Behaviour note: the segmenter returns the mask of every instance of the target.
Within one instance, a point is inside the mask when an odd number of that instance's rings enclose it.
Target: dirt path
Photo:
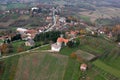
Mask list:
[[[48,44],[44,45],[43,45],[39,47],[29,50],[22,52],[10,55],[6,56],[4,56],[0,57],[0,60],[12,57],[21,55],[25,54],[29,54],[27,53],[31,54],[31,51],[34,50],[39,49],[41,47],[48,46]]]

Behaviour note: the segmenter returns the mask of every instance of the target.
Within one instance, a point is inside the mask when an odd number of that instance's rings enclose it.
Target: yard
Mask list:
[[[21,49],[20,48],[24,51],[28,50],[29,49],[31,48],[28,46],[26,46],[24,45],[25,41],[19,40],[17,41],[12,42],[12,45],[14,49],[13,48],[13,53],[18,53],[20,51],[17,49]]]

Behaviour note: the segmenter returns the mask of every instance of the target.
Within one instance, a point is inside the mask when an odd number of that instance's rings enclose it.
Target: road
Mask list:
[[[55,14],[55,10],[53,10],[53,24],[50,28],[45,31],[46,32],[52,31],[52,30],[55,26],[57,21],[56,18]]]

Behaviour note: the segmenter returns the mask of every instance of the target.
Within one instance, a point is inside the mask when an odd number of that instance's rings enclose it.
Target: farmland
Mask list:
[[[70,79],[68,80],[78,79],[79,77],[79,64],[80,66],[79,62],[73,59],[71,59],[67,56],[62,55],[58,54],[46,53],[32,52],[32,54],[28,55],[26,55],[15,57],[10,58],[7,60],[5,60],[6,62],[5,72],[2,77],[1,79],[3,80],[7,79],[8,80],[27,80],[25,79],[30,80],[40,80],[38,79],[43,80],[66,80]],[[10,67],[10,72],[8,72],[8,70]],[[9,65],[13,65],[11,66],[7,66]],[[7,77],[4,76],[9,76]],[[11,61],[7,61],[9,60]],[[8,64],[6,63],[8,62]]]
[[[81,41],[82,42],[79,47],[75,48],[63,47],[60,52],[61,53],[53,53],[45,52],[41,52],[41,50],[46,50],[50,49],[50,47],[49,45],[38,48],[34,50],[31,50],[28,54],[17,56],[16,56],[3,60],[4,64],[3,66],[5,66],[4,69],[5,70],[3,74],[0,79],[3,80],[7,79],[8,80],[35,80],[57,80],[75,80],[82,79],[83,75],[86,79],[95,80],[107,80],[112,79],[119,80],[119,75],[120,69],[118,59],[119,61],[119,55],[116,59],[111,57],[110,53],[108,56],[109,57],[105,57],[105,53],[107,52],[109,53],[112,51],[113,47],[115,48],[116,47],[114,43],[112,44],[104,39],[92,37],[84,37],[86,38],[82,38]],[[86,51],[96,56],[100,55],[99,59],[96,60],[91,62],[85,62],[86,63],[88,64],[88,69],[87,71],[83,73],[79,68],[81,63],[82,63],[85,61],[81,59],[78,60],[74,59],[73,60],[70,56],[71,53],[75,53],[79,49],[84,51],[84,52]],[[97,42],[99,46],[97,47],[96,48],[94,43],[91,43],[91,39],[93,41],[97,41]],[[106,44],[106,46],[104,46],[109,48],[105,51],[102,45],[105,44]],[[87,41],[84,40],[87,39]],[[116,55],[116,54],[117,53],[113,54]],[[112,46],[110,47],[107,46]]]
[[[66,56],[59,56],[58,58],[58,56],[45,53],[41,54],[42,53],[35,53],[34,55],[32,54],[33,55],[28,55],[20,58],[19,60],[17,74],[16,72],[15,80],[27,80],[25,79],[29,80],[33,80],[35,79],[39,80],[37,79],[44,80],[61,80],[63,77],[66,66],[68,59]]]

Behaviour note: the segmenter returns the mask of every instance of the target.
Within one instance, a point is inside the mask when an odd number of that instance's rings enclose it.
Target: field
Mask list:
[[[95,57],[94,55],[87,52],[81,50],[77,50],[76,53],[77,56],[82,58],[83,59],[87,61],[93,60]]]
[[[8,10],[18,8],[19,9],[24,8],[32,6],[31,5],[20,3],[8,3],[10,4],[6,4],[4,5],[0,4],[0,10]]]
[[[56,54],[52,54],[44,53],[43,54],[39,53],[35,53],[34,55],[32,54],[33,55],[28,55],[20,58],[19,61],[18,65],[18,69],[14,80],[36,80],[34,79],[39,80],[62,80],[64,76],[64,74],[68,60],[69,59],[65,56],[59,56],[61,55],[57,56]]]
[[[48,49],[50,47],[48,46],[44,46],[46,47],[42,47],[37,49],[30,52],[32,54],[23,55],[19,56],[15,56],[4,60],[2,61],[5,62],[3,66],[4,66],[4,70],[5,70],[3,74],[0,76],[0,80],[77,80],[80,76],[80,71],[79,69],[80,63],[74,59],[72,59],[65,55],[50,53],[44,53],[40,52],[40,48],[42,50]]]
[[[81,42],[80,46],[76,48],[63,47],[60,52],[61,53],[53,53],[41,52],[41,50],[46,50],[50,49],[50,45],[44,46],[31,51],[30,50],[30,54],[27,54],[19,56],[14,56],[14,57],[3,60],[4,62],[4,70],[3,75],[0,75],[0,79],[3,80],[80,80],[78,79],[83,80],[83,78],[84,76],[86,80],[119,80],[120,68],[119,66],[120,62],[119,63],[120,57],[118,56],[117,55],[117,48],[119,54],[119,50],[116,45],[116,44],[110,42],[98,37],[99,38],[93,37],[85,37],[80,40]],[[89,52],[94,55],[99,57],[97,58],[100,58],[96,60],[91,62],[92,61],[83,61],[81,58],[79,61],[75,59],[72,59],[70,56],[71,53],[75,53],[77,50],[81,50],[83,52]],[[81,63],[86,63],[88,64],[88,68],[86,72],[82,72],[79,68]],[[114,51],[114,54],[110,54],[113,53]],[[108,56],[105,55],[107,54]],[[87,38],[87,42],[86,40]],[[94,42],[91,42],[92,41]],[[95,44],[96,43],[98,44]],[[104,45],[105,44],[107,45]]]
[[[99,60],[97,60],[94,62],[92,63],[99,68],[100,68],[109,73],[115,76],[120,78],[120,74],[119,76],[120,72],[120,71],[108,65],[107,65],[103,62]]]
[[[85,16],[90,17],[90,18],[93,23],[96,19],[101,18],[107,18],[112,19],[110,18],[120,16],[119,13],[120,15],[120,9],[118,8],[111,7],[113,8],[109,7],[96,7],[96,10],[95,11],[87,10],[80,12],[79,13],[80,15],[84,15]]]
[[[14,80],[75,80],[79,78],[79,67],[80,63],[73,59],[71,59],[67,56],[62,55],[58,54],[46,53],[42,53],[34,52],[33,54],[27,55],[22,56],[18,58],[19,59],[15,58],[14,57],[12,61],[11,59],[12,64],[13,63],[15,62],[13,60],[16,59],[18,60],[18,65],[17,63],[16,68],[14,65],[15,71],[12,75],[6,71],[4,75],[2,79],[2,80],[7,79],[8,80],[12,80],[14,77]],[[14,71],[13,69],[10,69],[11,72]],[[6,78],[4,76],[9,76]],[[8,66],[7,64],[6,66]]]
[[[109,54],[112,49],[116,47],[116,44],[112,42],[110,42],[100,37],[92,37],[88,36],[86,37],[81,39],[81,44],[79,48],[84,51],[91,53],[97,56],[104,55],[105,54]]]

